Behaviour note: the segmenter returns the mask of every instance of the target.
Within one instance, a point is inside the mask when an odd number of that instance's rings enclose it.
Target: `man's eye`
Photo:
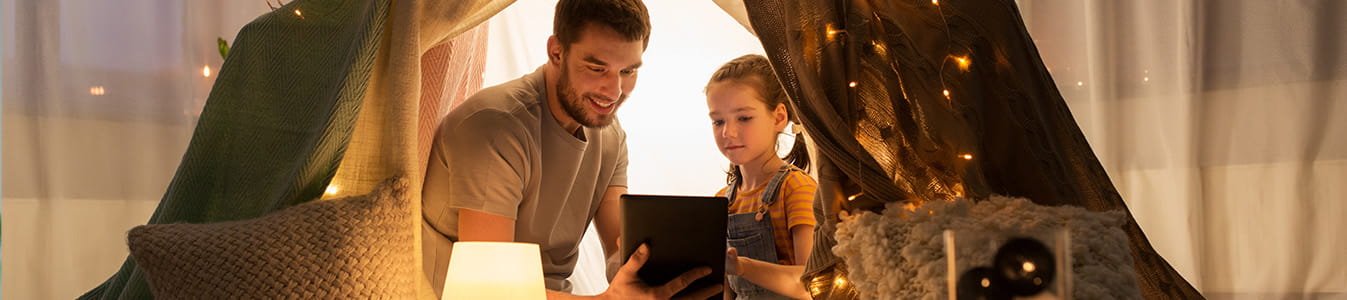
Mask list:
[[[597,67],[588,67],[589,70],[595,72],[601,73],[605,71],[605,69]]]
[[[630,69],[626,70],[622,70],[620,73],[623,75],[631,75],[636,74],[637,70],[633,69]]]

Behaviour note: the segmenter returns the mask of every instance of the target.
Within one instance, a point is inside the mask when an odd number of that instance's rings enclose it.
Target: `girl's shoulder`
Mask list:
[[[817,187],[817,181],[804,171],[794,167],[789,173],[783,183],[783,187],[792,188],[800,188],[804,187],[813,188]]]

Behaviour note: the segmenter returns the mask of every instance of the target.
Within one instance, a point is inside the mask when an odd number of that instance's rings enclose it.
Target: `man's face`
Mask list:
[[[624,102],[635,85],[644,49],[644,42],[640,40],[630,41],[615,31],[605,26],[589,24],[582,31],[578,39],[562,52],[561,63],[561,75],[558,80],[557,89],[558,100],[566,114],[583,126],[594,128],[610,125],[618,107]]]

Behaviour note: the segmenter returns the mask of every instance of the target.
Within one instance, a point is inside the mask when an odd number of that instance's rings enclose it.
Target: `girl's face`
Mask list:
[[[787,122],[787,115],[784,104],[780,104],[770,110],[754,87],[732,81],[713,83],[707,90],[707,103],[714,136],[721,153],[735,165],[746,165],[765,162],[768,158],[778,158],[775,149],[777,134],[783,130]]]

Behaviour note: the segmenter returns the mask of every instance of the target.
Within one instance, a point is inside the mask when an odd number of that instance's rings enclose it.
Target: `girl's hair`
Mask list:
[[[707,93],[712,85],[725,82],[730,82],[754,88],[761,97],[769,112],[779,105],[785,105],[788,120],[799,125],[798,117],[791,104],[787,103],[788,97],[784,89],[778,80],[767,58],[761,55],[749,54],[734,59],[719,67],[713,75],[707,85]],[[796,133],[793,147],[784,159],[788,163],[805,170],[809,163],[809,155],[803,140],[803,134]],[[731,164],[730,169],[727,173],[727,183],[732,182],[742,177],[739,167]]]

